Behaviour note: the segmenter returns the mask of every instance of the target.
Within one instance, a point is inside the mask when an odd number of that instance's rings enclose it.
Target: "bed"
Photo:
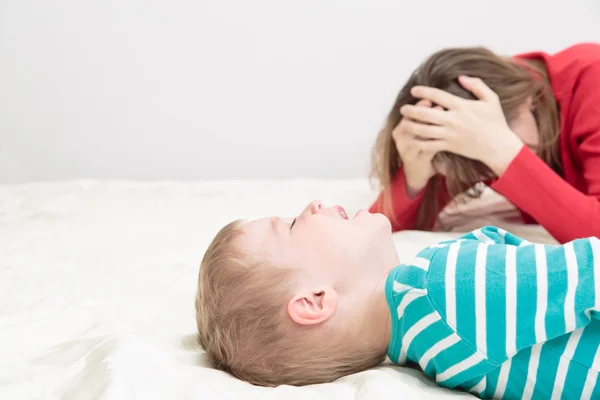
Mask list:
[[[366,180],[342,180],[332,181],[295,180],[291,181],[242,181],[189,183],[84,181],[0,186],[0,399],[255,399],[379,399],[391,395],[404,399],[435,399],[474,398],[468,394],[438,388],[416,370],[386,365],[327,384],[304,387],[261,388],[252,386],[211,368],[196,343],[193,301],[199,262],[206,246],[219,228],[234,218],[252,218],[267,215],[295,215],[309,200],[320,199],[327,204],[343,204],[350,213],[370,203],[375,197]],[[422,247],[461,234],[408,231],[394,235],[401,258],[408,258]],[[517,227],[512,230],[532,240],[550,241],[540,227]]]

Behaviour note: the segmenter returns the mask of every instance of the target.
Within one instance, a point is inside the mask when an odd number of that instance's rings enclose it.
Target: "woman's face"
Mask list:
[[[539,142],[539,132],[534,114],[533,113],[533,106],[531,97],[529,97],[519,108],[518,114],[516,118],[509,122],[510,129],[528,146],[536,146]]]

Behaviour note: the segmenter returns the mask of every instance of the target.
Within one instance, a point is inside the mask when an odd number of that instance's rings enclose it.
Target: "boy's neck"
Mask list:
[[[354,314],[353,318],[359,318],[362,322],[358,338],[362,343],[367,343],[370,348],[380,354],[386,354],[391,336],[391,315],[386,297],[385,288],[387,279],[387,275],[381,279],[374,279],[371,281],[363,282],[360,288],[356,287],[356,292],[362,291],[363,295],[352,300],[359,300],[359,303],[355,303],[355,310],[360,310],[358,314]]]
[[[362,320],[360,332],[357,332],[360,341],[367,344],[371,349],[381,354],[387,354],[390,338],[391,340],[391,313],[387,301],[385,288],[389,274],[393,269],[393,267],[383,274],[372,274],[363,276],[361,280],[354,281],[353,284],[345,288],[344,293],[346,297],[345,301],[341,301],[351,310],[353,320],[354,319]],[[370,271],[385,271],[385,269],[378,269],[374,268]]]

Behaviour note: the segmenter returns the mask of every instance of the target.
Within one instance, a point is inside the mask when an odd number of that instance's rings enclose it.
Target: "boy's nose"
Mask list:
[[[324,207],[323,203],[320,201],[316,200],[309,203],[309,204],[305,209],[303,213],[304,215],[318,214]]]

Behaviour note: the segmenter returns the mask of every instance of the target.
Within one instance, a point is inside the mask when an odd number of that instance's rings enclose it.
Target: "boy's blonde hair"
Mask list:
[[[250,383],[263,386],[274,386],[282,384],[300,385],[329,382],[341,377],[373,367],[381,363],[385,355],[374,352],[360,340],[360,321],[351,321],[344,333],[327,322],[319,326],[304,326],[293,323],[287,312],[287,303],[292,296],[296,273],[293,268],[269,265],[267,260],[253,260],[236,248],[235,242],[243,233],[241,221],[234,221],[220,230],[206,251],[200,266],[197,296],[195,302],[199,344],[205,349],[213,366]]]

